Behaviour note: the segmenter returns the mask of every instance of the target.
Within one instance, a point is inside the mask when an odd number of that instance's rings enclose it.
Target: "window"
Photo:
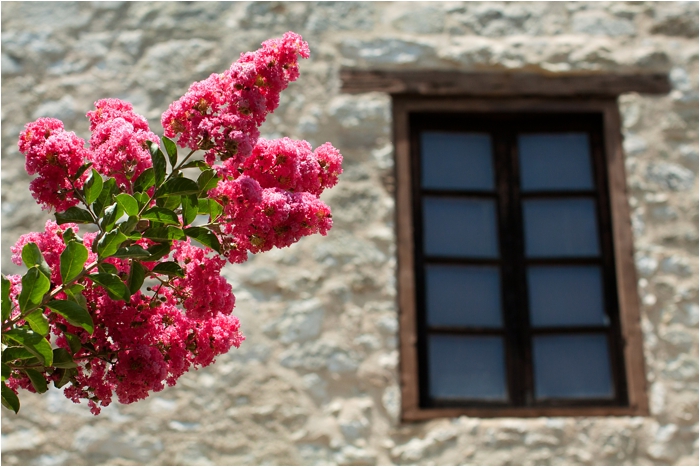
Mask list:
[[[646,394],[630,223],[626,195],[617,106],[614,99],[513,98],[509,99],[445,98],[394,95],[394,122],[397,164],[397,217],[401,343],[402,410],[404,421],[446,416],[640,415],[647,413]]]

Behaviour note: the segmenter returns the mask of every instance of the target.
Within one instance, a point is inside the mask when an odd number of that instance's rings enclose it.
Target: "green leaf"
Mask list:
[[[122,208],[125,213],[129,216],[136,216],[139,212],[138,203],[136,199],[130,195],[126,193],[119,193],[115,198],[117,202]]]
[[[73,354],[77,353],[82,347],[82,344],[80,339],[78,336],[71,333],[65,332],[64,334],[68,342],[70,349],[72,353]]]
[[[27,374],[33,386],[37,393],[41,394],[47,391],[48,389],[46,380],[42,373],[32,369],[24,369],[23,371]]]
[[[147,249],[151,255],[149,258],[149,261],[154,261],[168,255],[170,252],[172,246],[171,242],[166,242],[162,243],[158,243],[151,246]]]
[[[168,226],[166,227],[162,227],[150,228],[143,233],[143,237],[156,241],[181,240],[185,240],[186,236],[180,228],[172,226]]]
[[[85,298],[81,292],[74,292],[66,291],[66,294],[69,300],[77,304],[81,307],[85,309],[87,309],[87,302]]]
[[[117,275],[119,274],[119,272],[117,268],[114,264],[108,263],[102,263],[98,265],[98,271],[100,272]]]
[[[217,253],[221,253],[221,248],[220,243],[216,235],[207,229],[202,227],[191,227],[184,230],[185,234],[189,237],[208,247],[214,249]]]
[[[155,184],[155,174],[153,168],[148,168],[141,173],[136,179],[133,184],[133,188],[134,192],[138,192],[142,193]]]
[[[18,360],[36,359],[36,357],[24,347],[9,347],[2,351],[2,362],[10,362]]]
[[[148,251],[139,245],[132,245],[120,248],[111,256],[115,258],[147,258],[151,255]]]
[[[180,221],[177,215],[171,210],[163,208],[157,207],[153,207],[144,212],[141,217],[148,220],[159,222],[163,224],[170,224],[179,225]]]
[[[72,355],[65,349],[61,348],[57,348],[53,350],[53,366],[56,368],[68,369],[77,367],[77,365],[74,361]]]
[[[49,309],[65,318],[68,322],[74,326],[81,327],[91,334],[93,333],[94,329],[93,319],[87,310],[73,301],[63,300],[52,300],[47,305]]]
[[[177,161],[177,147],[175,143],[170,139],[164,136],[162,137],[162,141],[170,162],[172,168],[176,167]]]
[[[9,318],[11,313],[12,304],[10,296],[11,283],[3,274],[1,279],[2,289],[2,293],[1,297],[2,303],[1,305],[2,309],[2,322]]]
[[[82,238],[78,237],[75,233],[72,227],[70,227],[64,231],[62,235],[63,239],[66,244],[71,241],[76,241],[80,243],[82,243]]]
[[[9,409],[13,411],[17,414],[20,408],[20,402],[17,396],[11,389],[7,387],[3,380],[1,391],[1,399],[2,405]]]
[[[182,209],[183,225],[188,225],[192,223],[195,219],[198,213],[198,200],[196,195],[187,195],[181,197]]]
[[[74,376],[77,375],[77,370],[72,368],[68,369],[62,369],[58,370],[60,375],[59,381],[54,381],[55,388],[60,388],[64,386],[69,383]]]
[[[127,285],[129,290],[132,295],[139,291],[144,282],[145,278],[145,268],[137,261],[132,261],[129,274],[127,281]]]
[[[104,231],[112,230],[116,222],[121,216],[123,214],[123,210],[119,204],[115,202],[105,208],[103,217],[100,222],[100,225]]]
[[[185,178],[172,178],[163,184],[156,192],[155,196],[159,198],[171,195],[196,194],[199,192],[199,187],[195,181]]]
[[[183,278],[185,277],[184,272],[181,267],[177,262],[169,261],[165,262],[162,262],[158,264],[153,268],[152,272],[155,273],[178,277]]]
[[[96,273],[88,276],[91,280],[103,287],[108,294],[108,296],[114,300],[125,300],[128,304],[130,297],[129,289],[119,277],[113,274],[101,273]]]
[[[92,171],[85,182],[84,186],[85,200],[87,205],[91,204],[97,199],[101,192],[103,188],[104,183],[101,175],[93,168]]]
[[[144,193],[134,192],[132,196],[137,200],[139,207],[139,209],[141,209],[151,200],[150,196],[146,193]]]
[[[131,233],[138,223],[139,219],[136,215],[131,215],[127,220],[123,222],[118,225],[118,229],[125,234],[128,235]]]
[[[166,164],[165,157],[160,149],[158,144],[154,142],[150,142],[149,147],[150,152],[153,165],[155,180],[155,185],[158,187],[163,184],[165,178],[166,170]]]
[[[158,206],[166,209],[173,210],[177,209],[181,203],[181,195],[171,195],[173,196],[168,196],[164,198],[160,198],[156,201]]]
[[[57,224],[61,225],[67,223],[75,223],[80,224],[93,223],[94,219],[87,210],[82,209],[75,206],[68,208],[65,212],[59,213],[60,212],[55,213],[56,220]]]
[[[216,220],[223,212],[223,208],[221,204],[214,200],[209,198],[199,198],[198,201],[198,210],[199,214],[209,214],[212,221]]]
[[[202,172],[197,179],[197,183],[199,190],[199,195],[206,194],[210,190],[216,187],[221,178],[222,177],[218,176],[214,170],[209,169]]]
[[[1,370],[1,381],[4,381],[9,378],[12,370],[10,366],[3,362],[3,363],[0,364]]]
[[[50,281],[44,274],[39,271],[38,267],[31,267],[22,279],[22,290],[18,298],[21,313],[39,305],[41,302],[44,296],[50,289]]]
[[[198,168],[203,171],[208,169],[211,167],[205,162],[201,160],[193,160],[184,164],[180,169]]]
[[[42,336],[40,334],[20,328],[15,328],[8,331],[4,332],[4,336],[26,348],[32,354],[37,357],[44,366],[48,367],[52,366],[53,354],[50,343]]]
[[[93,166],[93,162],[87,162],[79,167],[75,174],[72,177],[73,181],[78,179],[89,169]]]
[[[51,279],[51,270],[45,260],[39,248],[36,243],[30,242],[23,247],[21,255],[24,263],[29,268],[37,265],[39,269],[47,278]]]
[[[77,277],[83,270],[84,265],[88,258],[88,249],[83,245],[74,241],[69,241],[66,246],[60,257],[60,272],[64,284],[68,283]]]
[[[116,184],[116,180],[113,178],[109,178],[103,182],[103,186],[102,190],[97,198],[92,205],[93,211],[98,217],[102,217],[104,209],[112,203],[113,194],[117,191]]]
[[[33,331],[43,336],[47,336],[49,332],[49,324],[46,318],[43,313],[43,309],[38,309],[25,316],[25,319],[30,326]]]
[[[97,252],[100,259],[106,258],[114,255],[114,254],[122,243],[127,240],[125,235],[117,229],[115,229],[106,234],[98,241]]]

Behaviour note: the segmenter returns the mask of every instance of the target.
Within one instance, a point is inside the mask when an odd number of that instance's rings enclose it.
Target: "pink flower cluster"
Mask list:
[[[338,175],[342,172],[342,155],[329,143],[324,144],[312,152],[311,145],[306,141],[298,141],[286,138],[275,140],[260,139],[255,147],[251,157],[246,160],[243,165],[243,173],[257,180],[262,188],[278,188],[292,192],[307,192],[317,196],[325,189],[334,186],[337,182]]]
[[[258,128],[264,121],[267,114],[279,106],[279,94],[287,87],[288,83],[298,78],[298,56],[309,58],[308,44],[297,34],[288,31],[281,39],[272,39],[264,42],[258,51],[244,53],[224,74],[213,74],[205,80],[194,83],[183,97],[171,104],[169,108],[162,116],[162,123],[167,137],[178,137],[178,144],[182,147],[205,150],[205,161],[213,166],[217,157],[223,162],[223,166],[231,174],[244,159],[249,156],[259,136]]]
[[[56,341],[60,347],[71,350],[62,328],[79,337],[82,343],[87,345],[72,356],[80,364],[71,385],[65,389],[66,396],[76,402],[87,398],[93,414],[100,413],[100,407],[109,405],[115,393],[120,403],[130,403],[147,397],[150,391],[160,391],[167,385],[172,385],[192,366],[206,366],[214,362],[215,357],[239,346],[244,339],[239,330],[239,321],[232,313],[235,301],[231,287],[219,273],[226,260],[211,256],[212,250],[194,247],[188,242],[176,242],[173,258],[184,263],[185,278],[174,279],[172,288],[158,287],[151,296],[137,292],[128,304],[110,299],[100,286],[90,286],[89,278],[82,283],[88,287],[83,291],[96,331],[91,335],[82,329],[71,325],[59,316],[45,311],[50,320],[51,330],[58,337]],[[35,242],[55,275],[59,271],[60,255],[66,247],[61,234],[70,227],[77,233],[79,228],[73,224],[58,226],[52,221],[47,221],[45,232],[23,235],[12,249],[14,263],[21,263],[21,249],[29,242]],[[31,383],[24,373],[14,373],[7,383],[13,390],[20,387],[33,391]],[[20,290],[20,276],[7,276],[12,283],[11,299],[16,300]],[[85,234],[84,242],[89,249],[96,234]],[[60,374],[45,372],[47,381],[57,381]],[[90,251],[88,261],[96,259],[95,254]],[[52,281],[60,284],[60,276],[52,277]],[[64,299],[66,294],[60,293],[57,298]]]
[[[129,304],[111,299],[96,288],[90,288],[85,293],[89,309],[95,320],[95,331],[91,336],[81,329],[66,324],[70,332],[77,334],[84,343],[89,343],[95,351],[85,347],[73,357],[77,360],[84,360],[87,364],[79,366],[73,384],[65,390],[66,396],[77,402],[81,399],[89,399],[92,413],[99,413],[100,407],[109,405],[115,393],[120,403],[128,404],[147,397],[150,391],[157,392],[165,388],[165,384],[172,386],[192,366],[206,366],[212,363],[216,356],[227,352],[233,347],[239,347],[244,338],[239,330],[240,325],[237,317],[219,310],[210,309],[207,317],[191,318],[178,307],[180,303],[166,287],[152,297],[136,292]],[[68,349],[66,340],[59,336],[57,344]]]
[[[39,175],[30,184],[30,190],[43,209],[54,209],[59,213],[81,202],[76,190],[82,189],[88,172],[76,176],[80,167],[87,162],[92,162],[94,168],[104,176],[114,177],[124,191],[131,192],[131,183],[139,174],[152,165],[150,155],[146,145],[148,141],[158,142],[159,138],[150,129],[145,118],[135,113],[130,103],[116,99],[105,99],[95,102],[96,110],[87,113],[92,133],[89,150],[85,148],[85,141],[71,132],[65,132],[62,121],[51,118],[40,118],[26,125],[19,138],[19,149],[26,159],[25,168],[30,175]]]
[[[187,315],[197,319],[209,317],[214,310],[227,315],[232,312],[235,304],[235,297],[232,292],[232,286],[219,274],[226,261],[218,256],[208,256],[211,251],[193,246],[189,240],[185,242],[176,242],[173,254],[174,259],[184,266],[185,278],[175,278],[172,282],[174,294],[181,300]]]
[[[217,187],[209,192],[210,197],[217,200],[223,207],[224,211],[221,224],[222,236],[229,262],[244,262],[247,258],[247,252],[259,253],[275,247],[282,248],[298,241],[301,237],[317,233],[325,235],[332,225],[330,208],[318,198],[324,189],[334,186],[342,169],[342,156],[329,142],[312,151],[309,142],[285,138],[277,140],[259,140],[251,155],[240,168],[241,174],[238,178],[222,180]]]
[[[75,194],[74,188],[82,188],[86,175],[76,177],[78,170],[89,155],[84,147],[85,142],[73,133],[65,131],[62,121],[52,118],[40,118],[35,121],[27,124],[20,134],[18,146],[20,151],[26,158],[25,168],[30,175],[39,174],[30,184],[30,191],[37,202],[41,204],[44,209],[54,208],[58,211],[63,211],[79,203],[79,199]]]
[[[116,99],[103,99],[95,103],[96,110],[87,113],[91,131],[89,160],[94,163],[94,168],[101,174],[115,178],[118,184],[130,192],[131,182],[146,169],[152,166],[151,159],[147,144],[148,141],[159,142],[158,136],[151,132],[145,118],[133,112],[133,107],[130,103]]]

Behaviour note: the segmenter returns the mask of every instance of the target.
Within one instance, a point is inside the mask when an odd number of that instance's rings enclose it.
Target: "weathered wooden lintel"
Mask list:
[[[484,96],[616,96],[624,93],[635,92],[645,94],[668,94],[671,88],[667,74],[601,74],[579,75],[544,75],[533,73],[469,73],[454,71],[431,70],[411,71],[393,71],[342,69],[340,73],[342,92],[354,94],[369,92],[382,92],[393,94]]]

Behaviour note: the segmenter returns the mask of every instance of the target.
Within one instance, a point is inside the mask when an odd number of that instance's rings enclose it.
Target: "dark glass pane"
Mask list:
[[[522,190],[573,190],[590,189],[594,188],[593,181],[588,135],[584,133],[567,133],[565,134],[540,134],[518,135],[518,145]]]
[[[606,335],[598,334],[584,335],[562,335],[538,336],[533,339],[534,373],[535,381],[535,395],[537,399],[550,398],[612,398],[614,394]]]
[[[604,309],[601,270],[596,266],[538,266],[528,267],[528,286],[530,310],[530,319],[533,326],[607,325],[608,321]]]
[[[435,398],[462,398],[469,399],[506,400],[505,361],[502,337],[484,337],[441,335],[430,335],[429,340],[428,350],[429,364],[429,394]]]
[[[592,199],[565,199],[541,200],[527,200],[523,202],[525,234],[526,256],[531,257],[583,257],[597,256],[599,252],[598,231],[595,205]]]
[[[457,326],[498,327],[502,325],[501,306],[500,277],[498,268],[493,267],[428,265],[426,269],[427,319],[429,325],[444,326]]]
[[[422,188],[434,189],[492,190],[494,186],[494,178],[492,158],[491,142],[489,134],[466,133],[429,132],[422,132],[421,137],[421,158]]]
[[[498,239],[497,235],[495,202],[491,200],[424,197],[423,205],[424,250],[426,255],[486,258],[494,258],[498,256]]]

